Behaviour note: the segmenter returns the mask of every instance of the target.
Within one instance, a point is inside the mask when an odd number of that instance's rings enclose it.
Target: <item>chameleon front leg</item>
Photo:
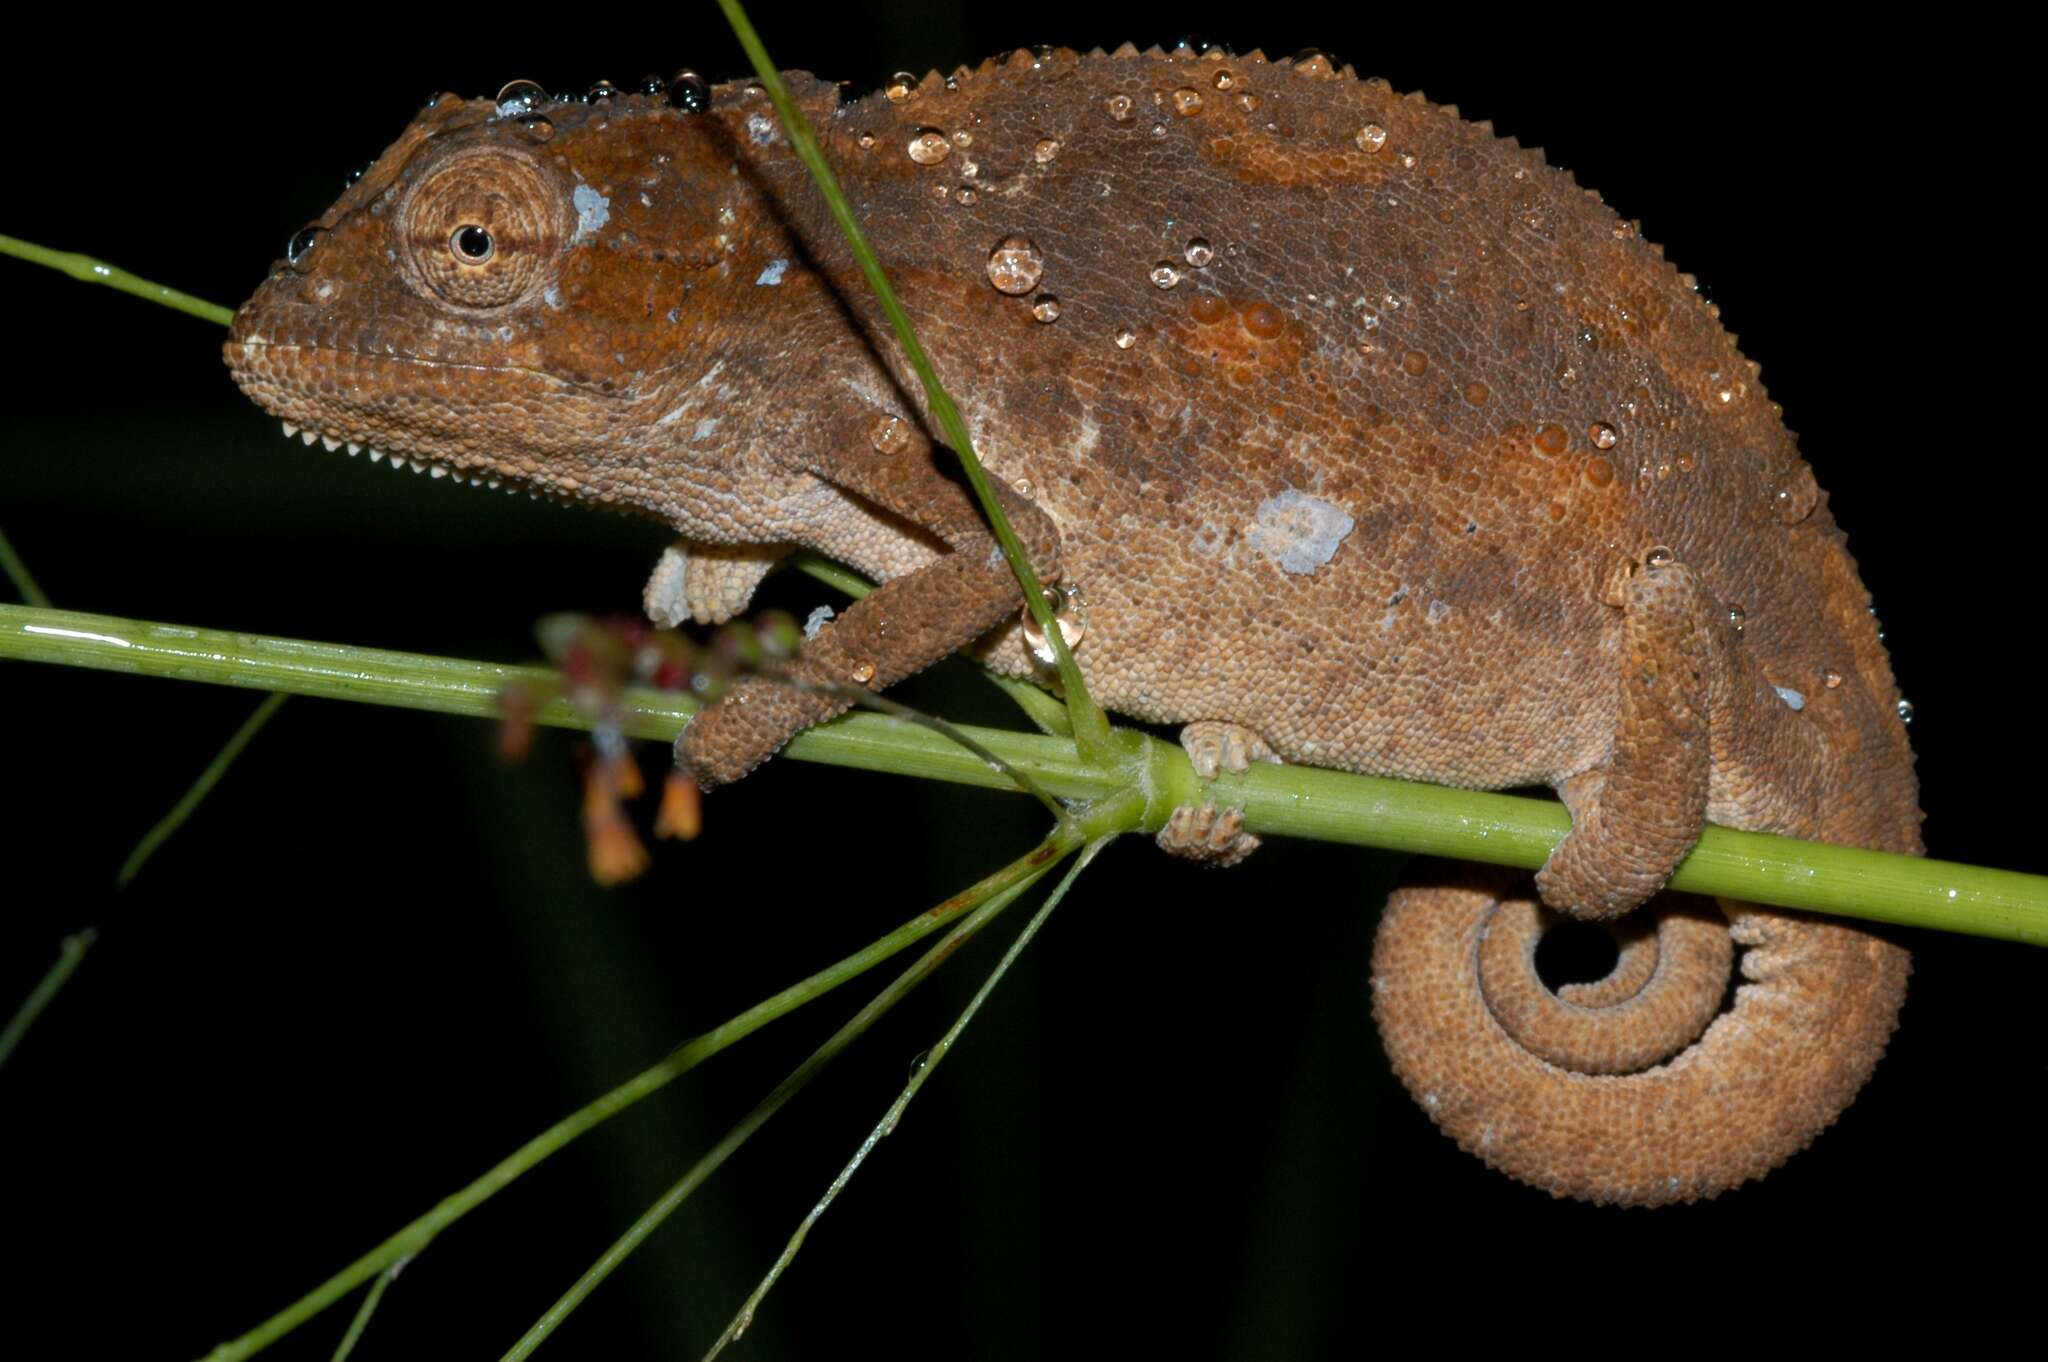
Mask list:
[[[1644,564],[1624,586],[1619,717],[1613,746],[1605,762],[1560,782],[1559,790],[1572,814],[1573,827],[1536,875],[1544,904],[1575,917],[1606,920],[1630,911],[1658,891],[1698,838],[1706,817],[1712,754],[1708,721],[1714,659],[1709,628],[1709,602],[1690,570],[1678,563]]]
[[[847,441],[860,455],[802,464],[799,469],[933,533],[950,551],[922,568],[884,582],[809,638],[782,678],[754,677],[740,679],[721,699],[693,719],[676,742],[677,761],[708,789],[740,779],[802,730],[843,712],[851,703],[829,689],[857,686],[879,691],[962,647],[1022,608],[1018,587],[970,491],[941,473],[923,436],[897,433],[897,452],[883,454],[864,438]],[[1043,511],[997,479],[996,491],[1042,582],[1058,580],[1058,533]],[[830,526],[806,545],[839,557]]]

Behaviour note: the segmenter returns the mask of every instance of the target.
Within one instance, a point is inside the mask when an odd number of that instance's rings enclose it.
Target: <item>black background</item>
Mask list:
[[[0,1224],[33,1261],[8,1286],[12,1326],[61,1329],[70,1356],[190,1356],[268,1315],[539,1129],[696,1033],[856,947],[1030,845],[1039,821],[1025,800],[779,762],[712,802],[709,833],[630,888],[599,892],[583,876],[568,736],[505,770],[480,722],[296,699],[120,902],[105,889],[115,865],[257,700],[247,692],[13,664],[0,669],[8,814],[0,889],[0,1008],[27,992],[66,930],[98,921],[106,936],[0,1077]],[[2038,1221],[2042,959],[2029,948],[1911,931],[1916,984],[1890,1057],[1837,1128],[1767,1181],[1703,1206],[1630,1214],[1555,1202],[1492,1174],[1439,1137],[1385,1071],[1365,1004],[1369,937],[1393,862],[1342,848],[1274,843],[1234,873],[1202,873],[1133,843],[1105,855],[819,1230],[736,1355],[1006,1357],[1132,1348],[1225,1358],[1349,1352],[1417,1313],[1420,1288],[1472,1293],[1460,1329],[1506,1306],[1532,1329],[1606,1319],[1610,1305],[1758,1290],[1824,1324],[1930,1301],[1933,1276]],[[1932,855],[2040,872],[2036,544],[2038,288],[2022,72],[1993,30],[1760,35],[1702,10],[1666,32],[1631,17],[1220,11],[1120,5],[991,8],[878,3],[755,17],[778,60],[862,85],[1031,43],[1171,43],[1191,33],[1279,55],[1312,44],[1545,149],[1704,280],[1802,439],[1873,591],[1909,698]],[[9,331],[0,522],[60,606],[133,617],[512,661],[532,655],[531,620],[553,609],[632,610],[661,528],[466,491],[289,445],[229,384],[211,325],[2,260]],[[259,21],[118,34],[91,52],[23,45],[8,58],[14,111],[0,230],[95,255],[230,305],[435,89],[484,94],[516,75],[563,87],[689,66],[725,79],[745,65],[709,5],[645,14],[280,7]],[[874,986],[867,981],[760,1034],[571,1148],[446,1234],[394,1286],[358,1357],[495,1356],[687,1165]],[[1001,928],[910,1001],[730,1163],[560,1333],[544,1356],[691,1357],[712,1337],[1000,949]],[[1003,723],[1003,704],[953,665],[905,692],[950,715]],[[289,1338],[277,1357],[327,1357],[347,1309]],[[769,599],[800,612],[826,592],[779,576]],[[1981,1277],[1972,1311],[2002,1299]]]

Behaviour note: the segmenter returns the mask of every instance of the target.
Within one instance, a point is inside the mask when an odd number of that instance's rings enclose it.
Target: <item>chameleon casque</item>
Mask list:
[[[1474,787],[1554,786],[1574,823],[1535,884],[1477,867],[1435,867],[1391,901],[1374,951],[1373,1006],[1395,1069],[1441,1129],[1501,1171],[1559,1195],[1641,1206],[1706,1197],[1771,1170],[1834,1120],[1881,1057],[1906,989],[1907,952],[1854,927],[1742,904],[1657,895],[1705,822],[1916,853],[1920,816],[1901,702],[1843,534],[1750,364],[1692,284],[1595,196],[1492,129],[1329,62],[1132,49],[1025,52],[849,101],[829,82],[790,77],[1046,581],[1060,583],[1079,663],[1104,706],[1178,724],[1199,771],[1268,757]],[[816,548],[882,583],[807,644],[798,674],[882,687],[970,643],[995,668],[1042,678],[1007,567],[931,434],[909,370],[762,90],[683,76],[672,89],[556,99],[521,81],[492,99],[438,98],[293,247],[238,315],[225,354],[241,387],[307,441],[660,518],[680,535],[647,585],[658,621],[727,619],[794,546]],[[689,725],[677,755],[707,788],[736,779],[841,704],[751,679]],[[1558,913],[1613,922],[1620,958],[1606,979],[1551,991],[1535,973],[1534,944]],[[1173,849],[1227,862],[1251,846],[1230,815],[1206,810],[1168,829]]]

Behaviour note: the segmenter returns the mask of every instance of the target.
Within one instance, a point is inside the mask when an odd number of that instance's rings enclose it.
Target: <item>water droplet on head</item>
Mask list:
[[[1651,546],[1645,553],[1643,560],[1645,565],[1653,569],[1663,568],[1672,564],[1676,561],[1675,555],[1669,547],[1662,545]]]
[[[943,133],[934,128],[924,127],[915,131],[908,144],[908,154],[913,161],[921,165],[935,165],[945,160],[953,147]]]
[[[1062,148],[1058,139],[1046,138],[1038,141],[1035,145],[1033,151],[1034,160],[1041,164],[1049,162],[1057,156]]]
[[[1214,257],[1214,250],[1206,239],[1196,236],[1188,241],[1184,249],[1184,258],[1189,265],[1198,268],[1206,267]]]
[[[1589,427],[1588,434],[1595,447],[1603,450],[1613,448],[1618,442],[1618,434],[1613,426],[1605,422],[1596,422]]]
[[[1002,239],[991,253],[986,268],[988,280],[1001,293],[1014,296],[1028,293],[1037,286],[1043,273],[1044,263],[1042,254],[1030,238],[1020,234],[1013,234]]]
[[[1061,304],[1056,296],[1049,294],[1042,294],[1033,300],[1031,307],[1031,313],[1034,319],[1042,323],[1050,323],[1056,321],[1061,314]]]
[[[709,82],[695,71],[685,68],[677,72],[668,87],[668,97],[675,107],[694,114],[708,111],[711,101],[711,88]]]
[[[553,136],[555,128],[551,120],[542,115],[534,114],[520,120],[520,129],[531,139],[538,142],[545,142]]]
[[[1127,121],[1131,118],[1133,110],[1133,101],[1129,95],[1118,94],[1109,97],[1106,101],[1105,106],[1111,117],[1120,122]]]
[[[1179,269],[1169,261],[1159,261],[1151,270],[1148,277],[1155,286],[1162,289],[1171,289],[1180,282],[1181,276]]]
[[[1203,97],[1199,91],[1191,87],[1183,87],[1174,91],[1171,97],[1172,106],[1177,114],[1184,117],[1199,114],[1203,106]]]
[[[523,116],[550,102],[546,91],[535,82],[528,80],[513,80],[501,87],[495,99],[496,111],[500,116],[511,117]]]
[[[1746,620],[1746,612],[1740,604],[1730,604],[1727,610],[1727,618],[1732,629],[1737,636],[1741,636],[1744,631]]]
[[[321,228],[308,226],[293,235],[289,241],[286,250],[287,263],[295,267],[305,261],[324,234]]]
[[[1838,688],[1842,683],[1845,677],[1839,672],[1832,669],[1823,670],[1822,677],[1824,687],[1828,689]]]
[[[1132,348],[1137,339],[1137,332],[1127,327],[1118,329],[1114,337],[1114,342],[1117,348],[1124,350]]]
[[[898,71],[891,76],[884,90],[885,96],[889,102],[899,104],[907,102],[915,97],[918,83],[916,75],[906,71]]]
[[[1227,91],[1235,87],[1236,81],[1234,74],[1227,70],[1218,70],[1212,78],[1212,86],[1219,91]]]
[[[601,78],[591,86],[586,96],[587,101],[594,103],[600,100],[614,98],[620,94],[619,88],[609,81]]]
[[[1387,141],[1388,133],[1384,127],[1375,123],[1368,123],[1361,128],[1354,139],[1357,146],[1366,153],[1375,153],[1381,150]]]

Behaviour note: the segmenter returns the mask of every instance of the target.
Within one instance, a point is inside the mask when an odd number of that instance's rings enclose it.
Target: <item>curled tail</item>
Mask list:
[[[1650,1206],[1706,1198],[1768,1172],[1810,1143],[1853,1099],[1885,1049],[1904,998],[1910,954],[1852,926],[1725,900],[1718,915],[1701,900],[1662,894],[1617,929],[1620,956],[1606,979],[1551,991],[1537,976],[1534,951],[1552,916],[1539,907],[1530,881],[1487,867],[1438,865],[1425,872],[1426,883],[1394,893],[1379,929],[1373,956],[1373,1006],[1387,1055],[1407,1088],[1448,1136],[1504,1174],[1553,1193],[1605,1204]],[[1744,948],[1732,1007],[1723,1010],[1735,946]]]

